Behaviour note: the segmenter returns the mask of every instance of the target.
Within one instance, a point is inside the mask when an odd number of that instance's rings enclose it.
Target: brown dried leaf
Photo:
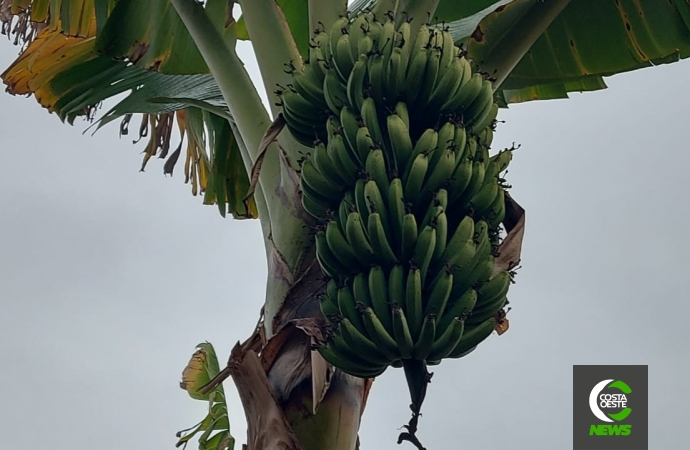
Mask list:
[[[239,343],[232,350],[228,367],[237,388],[247,419],[247,450],[279,449],[290,450],[304,450],[291,428],[284,414],[273,395],[259,356],[253,350],[245,351]]]
[[[280,113],[267,129],[260,142],[258,152],[257,158],[252,168],[250,180],[250,185],[247,193],[243,200],[246,206],[249,199],[254,193],[259,180],[259,177],[265,154],[270,144],[274,141],[285,125],[285,121],[282,115]]]
[[[283,346],[289,339],[293,333],[297,332],[294,326],[286,326],[268,340],[261,351],[261,361],[265,372],[268,373]]]
[[[312,407],[312,414],[316,415],[319,405],[324,398],[328,390],[335,368],[322,357],[318,351],[312,349],[311,354],[312,388],[312,398],[313,402]]]
[[[503,223],[506,229],[507,235],[498,247],[498,254],[494,270],[494,275],[505,270],[511,270],[520,262],[522,244],[524,235],[525,219],[525,210],[506,192],[505,198],[506,200],[506,216]]]

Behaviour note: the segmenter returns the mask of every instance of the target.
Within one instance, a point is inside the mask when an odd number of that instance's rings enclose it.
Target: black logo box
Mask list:
[[[573,450],[648,450],[648,365],[573,365]],[[628,417],[621,421],[608,423],[600,420],[593,414],[589,404],[589,398],[593,388],[602,381],[608,379],[624,381],[630,387],[631,393],[626,395],[628,401],[627,406],[633,410]],[[590,429],[594,425],[631,425],[630,435],[590,435]],[[614,389],[605,389],[601,393],[622,393]]]

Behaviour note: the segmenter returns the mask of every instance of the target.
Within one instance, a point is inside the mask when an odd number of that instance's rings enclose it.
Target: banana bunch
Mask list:
[[[343,371],[359,377],[378,377],[388,366],[405,367],[411,360],[434,365],[446,358],[460,358],[470,353],[491,334],[506,302],[512,275],[495,269],[495,255],[500,225],[505,216],[505,186],[501,177],[513,157],[510,150],[489,154],[499,107],[494,102],[491,83],[473,69],[447,30],[422,25],[414,37],[407,20],[397,27],[391,17],[379,23],[371,12],[364,12],[353,19],[339,18],[329,32],[318,31],[313,35],[308,63],[292,72],[292,83],[280,91],[282,110],[288,130],[300,142],[312,149],[301,162],[302,207],[315,219],[316,258],[329,280],[319,306],[333,328],[327,343],[318,349],[325,359]]]
[[[293,136],[304,145],[312,146],[315,140],[325,140],[325,115],[332,114],[338,117],[343,107],[347,107],[357,116],[366,117],[373,106],[381,115],[402,101],[409,106],[413,135],[416,139],[423,130],[437,123],[442,116],[453,117],[473,133],[480,133],[493,119],[493,96],[492,83],[474,70],[460,48],[456,46],[449,31],[423,24],[412,37],[410,22],[405,20],[398,28],[391,16],[380,22],[369,12],[363,12],[352,20],[342,17],[335,21],[329,32],[316,30],[310,43],[309,58],[302,68],[289,67],[292,74],[292,85],[279,90],[286,124]],[[389,142],[376,140],[383,137],[374,134],[373,139],[381,146]],[[366,99],[372,99],[371,105],[365,107]]]
[[[448,122],[439,131],[428,129],[409,153],[401,152],[399,146],[391,147],[393,158],[389,160],[381,148],[370,147],[359,176],[354,182],[341,179],[320,188],[320,192],[334,191],[331,206],[324,206],[323,213],[311,212],[322,221],[316,231],[316,256],[325,274],[331,279],[321,303],[322,312],[331,321],[334,331],[332,339],[320,351],[328,361],[352,375],[370,377],[380,374],[390,365],[399,366],[407,359],[416,359],[437,365],[442,359],[463,357],[490,335],[496,323],[495,317],[507,302],[507,292],[512,280],[507,271],[494,274],[495,230],[505,216],[505,193],[498,178],[512,159],[512,151],[504,151],[490,157],[487,149],[476,136],[467,137],[463,127]],[[389,128],[390,142],[412,142],[409,133],[403,128]],[[405,175],[399,177],[387,167],[405,167]],[[312,182],[311,173],[303,170],[302,179],[307,186]],[[315,147],[314,160],[317,164],[324,145]],[[305,188],[304,198],[310,198],[312,188]],[[330,140],[343,148],[342,139]],[[463,151],[453,147],[463,143]]]

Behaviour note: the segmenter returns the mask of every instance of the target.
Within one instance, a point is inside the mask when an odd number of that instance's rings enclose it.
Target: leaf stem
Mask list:
[[[225,44],[220,32],[207,15],[202,5],[194,0],[171,0],[208,66],[210,71],[217,83],[234,121],[229,121],[235,132],[239,132],[243,162],[249,174],[256,159],[259,145],[264,132],[271,122],[254,85],[234,49]],[[276,164],[267,164],[259,179],[263,189],[257,189],[255,196],[265,239],[269,236],[271,225],[270,211],[277,200],[275,194],[264,195],[275,191],[269,186],[278,184],[279,176],[279,166],[276,155]],[[269,247],[269,241],[265,240],[265,245]]]
[[[537,2],[519,19],[493,48],[495,49],[482,61],[482,71],[489,73],[494,79],[494,90],[498,89],[515,67],[565,7],[569,4],[571,0],[551,0]]]
[[[253,47],[261,74],[273,117],[276,117],[281,109],[276,105],[280,99],[275,93],[279,85],[285,86],[291,83],[291,75],[285,71],[285,64],[294,61],[297,67],[301,67],[302,59],[281,9],[274,0],[239,0],[248,33]]]

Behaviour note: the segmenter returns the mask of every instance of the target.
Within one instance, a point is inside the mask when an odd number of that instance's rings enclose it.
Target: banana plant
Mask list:
[[[490,82],[495,101],[503,108],[518,102],[566,98],[569,92],[606,89],[606,76],[677,61],[690,55],[690,6],[686,0],[625,0],[593,2],[561,0],[273,0],[0,0],[2,29],[23,51],[1,76],[10,94],[31,95],[46,109],[71,125],[79,116],[88,118],[96,129],[118,120],[120,134],[128,134],[136,114],[138,138],[146,138],[142,170],[154,157],[164,159],[163,172],[171,175],[184,154],[184,179],[205,204],[216,205],[221,215],[241,220],[258,219],[262,230],[269,275],[255,333],[234,348],[225,368],[220,368],[211,345],[201,344],[185,371],[183,387],[193,398],[209,402],[209,415],[179,441],[183,446],[198,432],[200,449],[231,449],[235,440],[230,434],[221,382],[231,376],[239,392],[248,422],[247,449],[352,450],[359,447],[358,430],[373,378],[352,376],[336,368],[310,348],[321,338],[323,319],[319,300],[327,287],[317,255],[311,216],[304,210],[300,180],[301,160],[311,149],[285,127],[280,93],[293,83],[293,70],[300,70],[311,57],[313,30],[330,30],[335,22],[366,12],[411,24],[411,36],[423,23],[445,29]],[[250,41],[261,73],[261,80],[251,79],[236,51],[239,41]],[[97,113],[102,102],[125,95],[103,114]],[[413,433],[400,437],[421,448]],[[260,98],[263,93],[269,99],[266,107]]]

